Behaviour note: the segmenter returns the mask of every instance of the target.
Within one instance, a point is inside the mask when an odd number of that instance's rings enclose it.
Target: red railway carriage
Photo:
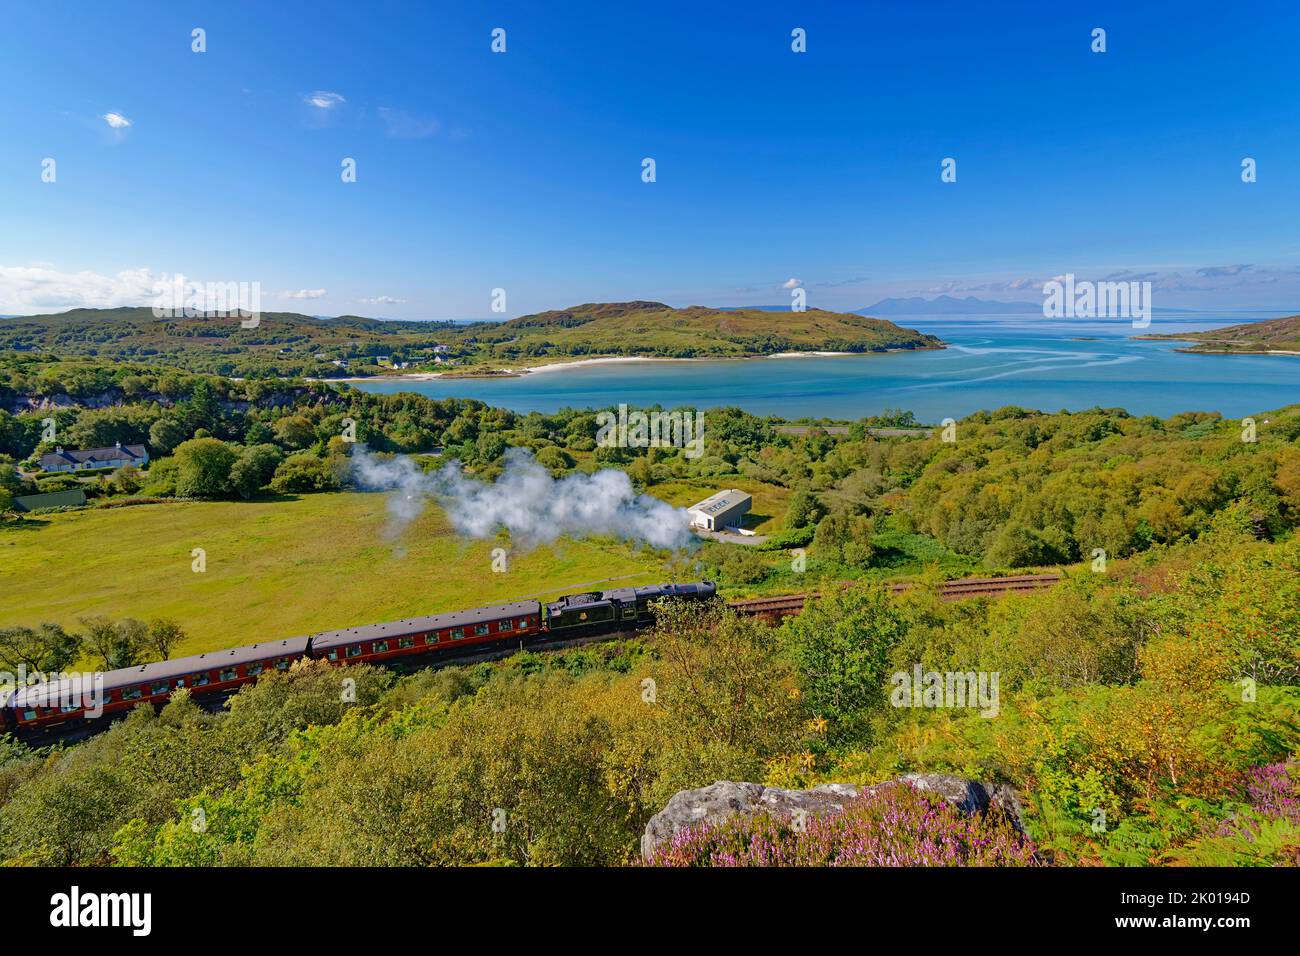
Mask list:
[[[65,724],[83,725],[85,721],[114,717],[144,702],[164,703],[175,690],[186,687],[196,694],[220,693],[240,687],[270,669],[287,670],[293,661],[307,656],[308,639],[296,637],[99,673],[70,675],[61,680],[16,689],[5,704],[10,718],[18,731],[44,731]]]
[[[311,637],[311,656],[342,664],[382,662],[406,656],[503,641],[527,640],[541,632],[541,605],[533,600],[491,606],[319,633]]]

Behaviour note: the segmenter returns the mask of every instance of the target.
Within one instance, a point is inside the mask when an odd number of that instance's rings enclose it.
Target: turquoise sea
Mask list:
[[[563,407],[648,406],[707,408],[734,405],[756,414],[853,419],[894,408],[909,410],[926,423],[1011,404],[1046,411],[1120,407],[1132,413],[1165,416],[1184,411],[1216,411],[1235,418],[1300,402],[1300,355],[1236,356],[1176,353],[1181,343],[1137,340],[1136,334],[1197,331],[1276,316],[1207,315],[1155,317],[1148,329],[1134,330],[1128,320],[1051,322],[1031,317],[900,317],[895,323],[937,335],[950,346],[942,350],[844,356],[772,358],[724,361],[633,362],[592,365],[536,372],[513,378],[354,383],[361,390],[383,393],[413,391],[427,396],[472,398],[518,411],[553,411]]]

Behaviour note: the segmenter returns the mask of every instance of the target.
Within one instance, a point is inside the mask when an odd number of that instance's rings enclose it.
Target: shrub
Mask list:
[[[310,453],[299,453],[285,459],[276,469],[270,484],[271,488],[278,493],[294,493],[331,490],[338,487],[338,480],[330,462]]]

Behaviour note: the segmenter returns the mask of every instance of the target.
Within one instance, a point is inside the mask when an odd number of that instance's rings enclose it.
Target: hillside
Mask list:
[[[678,310],[659,302],[592,303],[499,322],[456,323],[378,320],[354,316],[320,318],[289,312],[264,312],[257,328],[246,329],[233,317],[156,318],[149,308],[79,309],[57,314],[0,319],[0,350],[56,352],[62,356],[150,362],[195,371],[242,377],[334,377],[385,374],[385,363],[409,363],[409,369],[482,371],[544,363],[559,358],[619,355],[678,357],[736,357],[800,350],[854,352],[943,347],[937,338],[878,319],[812,309],[802,313],[691,307]]]
[[[156,318],[149,307],[108,309],[75,309],[63,313],[0,319],[0,350],[57,352],[61,357],[91,357],[121,361],[145,361],[194,371],[248,377],[344,374],[331,363],[337,359],[359,360],[359,374],[380,372],[372,357],[383,355],[409,355],[414,360],[430,357],[435,346],[457,342],[458,328],[450,323],[386,321],[350,316],[323,319],[292,312],[262,312],[257,328],[244,329],[237,318],[199,315],[191,318]]]
[[[525,355],[545,354],[538,349],[565,354],[607,354],[662,355],[677,357],[758,355],[797,350],[857,352],[943,347],[938,338],[879,319],[815,309],[776,312],[758,309],[717,309],[698,306],[676,309],[660,302],[640,302],[589,304],[521,317],[491,328],[475,327],[478,341],[497,344],[502,351]]]
[[[1287,317],[1194,333],[1154,334],[1139,336],[1146,339],[1170,339],[1196,342],[1193,346],[1178,350],[1183,352],[1225,354],[1291,353],[1300,354],[1300,314]]]

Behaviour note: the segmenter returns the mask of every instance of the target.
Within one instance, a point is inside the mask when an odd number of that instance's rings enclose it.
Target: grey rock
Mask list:
[[[720,781],[702,788],[678,792],[648,823],[641,841],[642,858],[647,859],[662,845],[670,841],[684,830],[705,824],[716,825],[734,817],[747,817],[766,812],[776,816],[792,816],[802,813],[811,817],[840,812],[853,798],[909,783],[918,789],[934,793],[966,814],[1004,813],[1018,831],[1024,832],[1019,798],[1013,789],[1002,784],[987,784],[950,774],[909,774],[901,778],[866,787],[847,784],[828,784],[805,790],[770,788],[747,782]]]

